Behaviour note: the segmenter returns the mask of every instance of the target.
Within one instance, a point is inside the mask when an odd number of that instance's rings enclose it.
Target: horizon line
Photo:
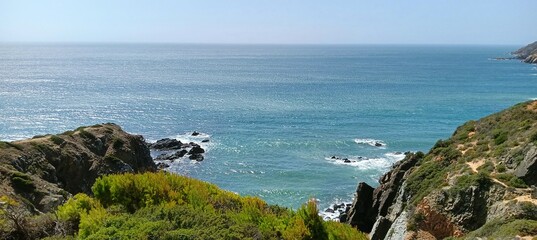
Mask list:
[[[240,42],[234,43],[202,42],[144,42],[114,41],[0,41],[0,44],[22,44],[20,45],[29,44],[27,45],[36,44],[78,44],[82,45],[87,44],[93,44],[97,45],[99,44],[108,45],[122,44],[129,45],[127,44],[138,45],[231,45],[243,45],[248,46],[248,45],[287,46],[328,46],[370,45],[378,45],[391,46],[402,45],[415,46],[419,45],[442,46],[490,46],[524,46],[528,43],[517,44],[513,43],[261,43],[263,42],[255,43],[244,43]]]

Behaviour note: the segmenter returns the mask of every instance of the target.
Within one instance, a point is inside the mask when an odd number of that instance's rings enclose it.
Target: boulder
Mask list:
[[[193,147],[192,148],[192,149],[187,153],[191,155],[194,154],[200,154],[205,152],[205,150],[198,145]]]
[[[159,139],[156,143],[150,144],[150,148],[158,150],[167,150],[180,149],[183,144],[179,141],[175,139],[165,138],[160,140]]]
[[[204,156],[202,154],[198,153],[194,154],[193,154],[189,156],[189,159],[198,161],[202,161],[204,160]]]
[[[200,133],[196,131],[195,131],[190,135],[192,136],[196,136],[200,135]]]

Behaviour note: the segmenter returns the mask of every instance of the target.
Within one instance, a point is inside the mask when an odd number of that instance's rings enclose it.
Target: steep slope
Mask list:
[[[381,178],[379,187],[373,189],[364,183],[360,183],[355,201],[349,213],[348,223],[370,233],[371,239],[442,239],[448,237],[472,238],[477,237],[493,237],[498,238],[520,236],[537,236],[537,191],[535,187],[537,183],[537,100],[519,104],[511,108],[476,121],[470,121],[457,128],[450,139],[438,141],[427,154],[420,153],[410,154]]]
[[[82,192],[91,194],[91,187],[98,176],[105,174],[131,172],[155,171],[156,167],[150,156],[149,151],[142,136],[132,135],[125,132],[118,126],[114,124],[105,124],[86,127],[82,127],[75,130],[56,135],[37,136],[31,139],[11,142],[0,142],[0,196],[6,195],[24,203],[35,211],[47,212],[55,209],[58,205],[63,203],[73,194]]]
[[[523,60],[524,62],[529,63],[533,63],[533,64],[537,63],[537,40],[536,42],[526,45],[528,46],[523,47],[512,53],[514,55],[518,58]]]

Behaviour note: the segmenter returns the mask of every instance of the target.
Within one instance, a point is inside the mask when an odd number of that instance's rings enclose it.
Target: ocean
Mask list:
[[[448,138],[456,127],[471,119],[477,119],[523,101],[537,97],[537,69],[535,65],[525,64],[516,60],[498,61],[494,57],[505,57],[520,46],[379,45],[236,45],[152,44],[1,44],[0,49],[0,140],[9,141],[50,133],[59,133],[84,125],[111,122],[121,125],[125,131],[143,135],[149,142],[170,136],[185,141],[208,139],[204,161],[198,162],[182,159],[173,162],[168,170],[207,181],[242,195],[258,196],[270,203],[296,209],[310,198],[317,198],[322,209],[336,202],[352,201],[358,182],[364,181],[375,187],[380,176],[407,151],[427,151],[439,139]],[[189,136],[194,131],[202,132],[201,137]]]

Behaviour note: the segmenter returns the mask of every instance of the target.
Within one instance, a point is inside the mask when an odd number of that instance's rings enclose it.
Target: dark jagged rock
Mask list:
[[[170,150],[179,149],[181,148],[183,144],[179,141],[175,139],[166,138],[159,140],[151,145],[150,143],[150,148],[158,150]]]
[[[376,223],[375,229],[376,230],[371,233],[370,238],[372,240],[379,240],[384,239],[388,232],[392,224],[392,221],[388,220],[388,219],[382,216],[380,216]]]
[[[365,182],[361,182],[358,186],[356,193],[356,195],[351,208],[349,212],[347,212],[348,217],[347,222],[352,226],[356,226],[360,230],[364,232],[370,232],[372,227],[375,220],[375,215],[370,212],[372,210],[373,194],[374,189]]]
[[[205,150],[198,145],[197,145],[193,147],[192,148],[188,153],[189,154],[200,154],[205,152]]]
[[[189,157],[189,159],[198,161],[202,161],[204,160],[204,156],[200,153],[194,153],[196,154],[191,154]]]
[[[380,186],[375,189],[363,182],[359,183],[356,196],[352,205],[347,213],[348,215],[347,223],[358,228],[360,230],[364,232],[371,232],[375,223],[379,217],[385,217],[389,208],[393,205],[404,180],[403,178],[408,170],[413,167],[422,156],[421,154],[410,154],[393,166],[391,171],[383,175],[379,181]],[[384,219],[380,229],[377,227],[376,231],[386,228],[390,229],[391,223],[389,219]],[[383,239],[384,235],[380,232],[376,232],[375,235],[380,237],[375,239]]]
[[[172,154],[161,154],[155,158],[156,161],[169,160],[174,160],[182,157],[185,156],[188,151],[184,149],[177,151]]]
[[[196,136],[200,135],[200,133],[196,131],[195,131],[190,135],[192,136]]]

